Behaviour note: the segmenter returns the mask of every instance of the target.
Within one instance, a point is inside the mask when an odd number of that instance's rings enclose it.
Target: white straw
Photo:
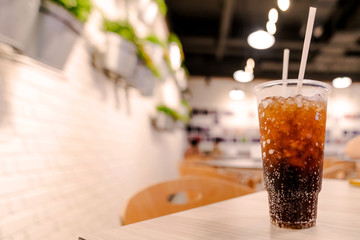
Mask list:
[[[289,56],[290,52],[289,49],[284,49],[283,57],[283,61],[282,78],[283,81],[282,86],[282,96],[285,97],[286,88],[288,75]]]
[[[288,77],[288,73],[289,57],[289,53],[290,53],[289,49],[284,49],[283,60],[282,78],[284,80],[283,82],[285,85],[286,81],[285,81]]]
[[[302,54],[299,72],[298,78],[297,91],[298,95],[301,91],[302,83],[302,81],[304,77],[307,60],[309,50],[311,39],[313,28],[315,17],[316,12],[316,8],[312,7],[310,7],[308,19],[307,24],[305,37]]]

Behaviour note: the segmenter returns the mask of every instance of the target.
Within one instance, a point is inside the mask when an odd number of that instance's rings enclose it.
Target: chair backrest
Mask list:
[[[239,176],[236,174],[232,174],[229,172],[225,173],[214,167],[205,165],[206,164],[199,164],[191,162],[182,161],[179,165],[179,172],[180,176],[196,176],[213,177],[236,182],[240,182],[239,180]]]
[[[325,160],[324,158],[323,173],[323,177],[326,178],[342,179],[346,179],[350,176],[354,175],[356,171],[356,166],[355,162],[345,161],[339,161],[338,159],[334,158],[326,158]]]
[[[180,176],[202,176],[213,177],[231,181],[237,183],[244,185],[253,189],[254,190],[259,189],[263,189],[262,178],[263,180],[262,170],[251,170],[231,168],[225,168],[209,166],[203,164],[198,163],[200,162],[183,161],[179,163],[179,172]]]
[[[178,179],[160,183],[147,188],[134,195],[128,202],[122,221],[123,225],[138,222],[144,220],[169,214],[197,207],[224,200],[254,192],[252,189],[230,181],[208,177],[194,176],[186,176]],[[179,203],[172,201],[178,195],[183,196],[183,200]]]
[[[360,135],[356,137],[355,137],[346,143],[344,150],[344,154],[351,158],[356,159],[360,159]]]

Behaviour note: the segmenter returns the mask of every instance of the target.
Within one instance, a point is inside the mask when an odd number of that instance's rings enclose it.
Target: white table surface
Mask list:
[[[129,225],[101,231],[93,234],[81,235],[80,239],[91,240],[139,240],[147,239],[166,240],[189,239],[215,239],[219,240],[242,239],[273,239],[326,240],[333,239],[356,240],[360,240],[360,187],[356,187],[343,180],[334,180],[324,179],[322,191],[320,192],[319,199],[317,224],[313,228],[301,230],[282,229],[272,225],[270,222],[268,212],[267,193],[263,191],[205,206]]]

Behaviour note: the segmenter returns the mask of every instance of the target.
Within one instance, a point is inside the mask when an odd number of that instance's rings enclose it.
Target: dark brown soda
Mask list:
[[[308,228],[314,226],[316,222],[317,206],[318,194],[321,189],[325,134],[326,118],[326,102],[318,95],[308,98],[298,95],[299,96],[286,98],[280,97],[269,97],[263,100],[259,105],[259,116],[261,143],[264,172],[264,180],[265,186],[268,192],[269,200],[270,215],[272,223],[280,227],[293,228]]]

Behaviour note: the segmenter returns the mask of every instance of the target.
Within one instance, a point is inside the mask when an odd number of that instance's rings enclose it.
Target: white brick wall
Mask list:
[[[85,46],[83,39],[79,39],[75,46],[63,73],[51,70],[36,62],[27,60],[13,61],[0,55],[0,240],[77,239],[79,233],[93,232],[105,228],[119,226],[119,215],[127,199],[134,193],[147,185],[177,176],[177,162],[181,159],[184,146],[184,132],[179,129],[172,132],[158,132],[150,126],[150,116],[161,96],[143,97],[137,90],[130,88],[127,95],[123,87],[115,86],[113,81],[107,78],[91,66],[89,53]]]

